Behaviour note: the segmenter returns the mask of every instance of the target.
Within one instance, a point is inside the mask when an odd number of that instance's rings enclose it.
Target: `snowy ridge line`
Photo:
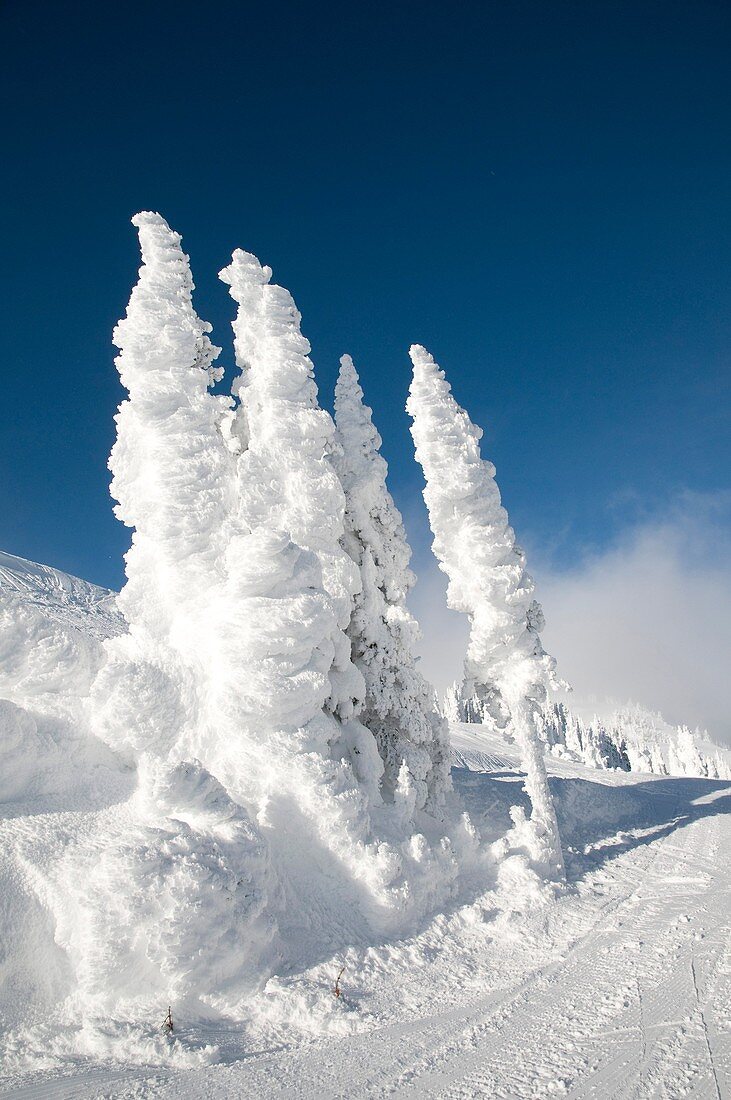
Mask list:
[[[74,602],[88,606],[114,595],[110,591],[46,565],[37,563],[0,551],[0,585],[19,592],[27,592],[37,599],[47,596],[51,600],[58,602]]]
[[[112,634],[124,629],[124,623],[116,605],[116,593],[49,566],[0,551],[0,598],[12,593],[22,600],[45,607],[49,615],[61,619],[66,615],[73,617],[77,612],[84,615],[86,628],[92,628],[96,619],[100,635]]]

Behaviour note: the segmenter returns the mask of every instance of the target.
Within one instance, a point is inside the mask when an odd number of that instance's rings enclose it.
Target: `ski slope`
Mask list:
[[[5,1082],[3,1095],[23,1097],[321,1097],[399,1096],[470,1097],[731,1097],[731,787],[707,780],[638,778],[551,762],[569,863],[570,888],[549,907],[513,912],[508,898],[495,891],[438,919],[414,939],[350,952],[317,969],[324,1004],[341,1010],[315,1021],[262,1019],[245,1040],[238,1029],[187,1036],[191,1044],[218,1043],[219,1063],[194,1069],[76,1065],[15,1076]],[[500,814],[519,793],[520,780],[509,744],[481,743],[478,729],[455,728],[455,779],[473,813]],[[344,962],[342,1007],[331,994],[331,985]],[[14,828],[26,832],[33,826],[23,819]],[[594,818],[580,822],[590,804]],[[3,847],[14,837],[5,831]]]
[[[172,1038],[161,1032],[167,1004],[149,1027],[157,1041],[81,1054],[49,1020],[66,976],[64,951],[55,939],[48,896],[53,870],[69,846],[91,842],[106,822],[124,828],[135,775],[70,725],[78,717],[71,703],[58,701],[55,682],[35,694],[18,679],[9,704],[34,717],[36,750],[58,781],[38,787],[19,770],[16,788],[0,803],[0,1095],[11,1097],[303,1097],[582,1098],[731,1097],[731,786],[728,782],[599,771],[548,756],[569,878],[567,890],[546,904],[517,866],[497,876],[475,868],[447,909],[405,938],[358,943],[323,955],[314,967],[272,978],[241,1019],[192,1027],[177,1015]],[[26,603],[41,609],[39,623],[63,624],[64,643],[76,646],[71,664],[81,693],[97,640],[120,629],[111,594],[6,555],[1,561],[0,592],[17,618]],[[476,726],[452,727],[454,785],[484,842],[497,840],[510,828],[509,808],[524,801],[515,745]],[[57,636],[36,625],[44,645]],[[340,999],[331,991],[342,966]],[[72,1018],[66,1030],[84,1025]]]

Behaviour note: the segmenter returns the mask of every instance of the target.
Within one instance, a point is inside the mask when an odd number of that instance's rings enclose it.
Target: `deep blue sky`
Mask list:
[[[680,489],[712,491],[729,485],[729,405],[731,189],[731,8],[726,2],[556,2],[337,4],[268,2],[86,4],[8,0],[0,6],[3,92],[2,265],[3,340],[0,547],[117,586],[129,533],[112,517],[106,460],[113,438],[113,413],[121,397],[109,336],[123,311],[140,262],[130,216],[140,208],[158,209],[183,236],[197,286],[196,305],[230,362],[231,301],[216,274],[237,245],[255,252],[295,295],[313,351],[323,403],[328,404],[340,353],[352,352],[383,437],[395,493],[420,548],[427,537],[404,405],[409,379],[408,344],[424,342],[447,370],[457,397],[486,429],[485,452],[496,461],[503,494],[518,532],[561,564],[611,539],[631,508],[656,508]]]

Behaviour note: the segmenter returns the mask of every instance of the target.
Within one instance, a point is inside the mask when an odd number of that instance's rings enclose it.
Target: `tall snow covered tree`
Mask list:
[[[332,600],[338,619],[331,638],[334,652],[328,707],[340,717],[350,717],[364,692],[364,685],[350,658],[350,646],[344,632],[350,617],[353,596],[360,584],[357,568],[340,545],[345,504],[342,488],[330,458],[334,443],[334,425],[330,415],[319,407],[309,344],[300,329],[300,315],[288,290],[269,282],[273,273],[250,254],[237,249],[230,264],[220,275],[239,307],[234,326],[236,361],[242,372],[234,391],[241,402],[230,430],[233,449],[242,452],[240,484],[245,498],[246,523],[252,528],[286,531],[296,545],[313,552],[319,561],[325,588]]]
[[[126,556],[126,582],[118,603],[128,620],[156,635],[199,647],[201,639],[189,638],[191,612],[200,613],[209,602],[211,580],[215,582],[225,521],[234,500],[233,462],[222,443],[218,426],[231,400],[213,396],[208,390],[224,373],[213,365],[221,350],[210,343],[211,325],[197,317],[192,304],[193,284],[187,255],[181,251],[180,238],[157,213],[142,212],[132,220],[139,232],[143,264],[124,319],[118,323],[112,339],[121,352],[116,361],[120,378],[129,395],[116,415],[117,437],[110,459],[117,518],[133,529],[132,546]],[[179,632],[175,622],[184,618],[186,626]]]
[[[301,332],[299,314],[288,291],[270,282],[272,271],[239,249],[221,276],[239,307],[234,326],[236,359],[242,373],[235,388],[240,404],[227,432],[238,463],[237,526],[227,547],[228,607],[219,645],[228,675],[216,687],[219,708],[226,708],[233,692],[240,701],[240,725],[250,736],[230,740],[225,774],[250,798],[258,791],[259,821],[265,824],[277,866],[285,867],[285,881],[298,899],[288,909],[292,920],[299,921],[303,910],[326,912],[333,896],[331,880],[323,893],[321,875],[313,871],[312,853],[323,849],[346,869],[338,890],[367,889],[368,911],[377,914],[429,904],[455,873],[449,849],[444,845],[434,857],[445,866],[425,874],[430,859],[396,807],[385,806],[379,789],[383,766],[373,734],[356,719],[366,685],[352,660],[347,628],[360,579],[357,566],[343,548],[345,497],[332,461],[335,428],[330,416],[318,406],[309,344]],[[323,920],[320,934],[331,938],[334,930]]]
[[[405,761],[416,787],[416,808],[437,811],[450,785],[448,727],[435,706],[433,689],[415,668],[414,646],[418,638],[418,625],[406,605],[406,597],[416,578],[409,568],[410,553],[402,520],[386,484],[387,465],[380,453],[381,439],[374,425],[351,356],[343,355],[335,393],[335,416],[338,446],[334,460],[346,495],[344,547],[359,568],[362,582],[348,628],[354,662],[364,676],[367,691],[360,720],[375,734],[384,767],[383,786],[385,797],[391,802],[398,787],[400,770]]]
[[[440,565],[449,578],[447,596],[450,608],[468,614],[471,627],[465,666],[466,693],[482,696],[498,720],[509,724],[519,744],[526,773],[526,788],[532,804],[531,824],[534,857],[551,877],[563,877],[563,864],[559,833],[536,721],[553,674],[554,662],[543,650],[538,633],[544,624],[541,609],[533,598],[534,583],[526,571],[524,553],[516,543],[496,484],[494,465],[480,456],[479,440],[483,434],[454,399],[443,372],[424,348],[416,344],[410,351],[414,372],[407,409],[413,419],[412,429],[417,459],[423,467],[426,483],[424,493],[434,537],[433,548]]]
[[[223,590],[222,562],[228,518],[235,499],[234,463],[218,428],[231,400],[215,398],[208,390],[218,375],[212,364],[218,352],[209,341],[210,326],[196,315],[192,303],[193,279],[179,239],[159,214],[141,213],[132,220],[139,232],[143,264],[124,319],[115,330],[116,364],[128,395],[117,415],[117,438],[110,459],[118,517],[135,531],[126,561],[127,580],[118,601],[129,631],[106,642],[106,660],[91,689],[91,711],[95,732],[136,765],[138,785],[128,816],[95,838],[89,851],[72,856],[67,874],[79,906],[68,929],[69,951],[77,966],[78,987],[90,1018],[98,1013],[110,1019],[148,1018],[172,991],[191,1013],[229,1007],[260,979],[275,930],[267,908],[271,881],[266,845],[244,808],[232,802],[204,765],[220,732],[210,728],[207,687],[216,676],[216,612]]]

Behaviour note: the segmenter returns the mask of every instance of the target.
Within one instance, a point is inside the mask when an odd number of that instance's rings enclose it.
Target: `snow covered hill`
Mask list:
[[[83,620],[86,631],[104,637],[121,629],[122,623],[115,606],[115,594],[108,590],[46,565],[40,564],[0,551],[0,589],[15,593],[24,601],[43,608],[46,614],[61,621],[79,617]]]
[[[266,1002],[275,996],[276,982],[263,998],[246,1034],[237,1027],[187,1030],[183,1019],[176,1025],[193,1049],[216,1043],[218,1063],[200,1067],[160,1066],[150,1051],[146,1065],[57,1064],[49,1048],[43,1073],[14,1073],[5,1080],[3,1095],[22,1097],[238,1097],[246,1095],[318,1098],[394,1095],[448,1097],[697,1097],[731,1095],[731,955],[729,948],[731,873],[731,788],[722,783],[692,779],[639,779],[624,773],[596,773],[577,764],[549,761],[561,826],[568,843],[569,891],[548,909],[532,907],[517,881],[510,890],[488,890],[437,918],[412,939],[356,947],[323,962],[308,974],[283,978],[295,994],[288,1019],[277,1018]],[[457,784],[477,821],[508,821],[508,806],[519,796],[520,780],[511,746],[494,741],[481,745],[474,728],[454,730]],[[5,824],[5,842],[22,836],[25,853],[50,823],[48,818]],[[334,998],[331,988],[342,965],[342,998]]]
[[[123,622],[115,607],[115,594],[47,566],[0,552],[0,799],[9,803],[54,797],[77,786],[88,788],[102,762],[110,763],[113,758],[108,749],[87,736],[86,701],[91,683],[102,661],[102,640],[122,632]]]
[[[304,969],[280,972],[250,1001],[240,1019],[194,1023],[176,1015],[173,1036],[161,1031],[168,1004],[161,1004],[146,1046],[130,1031],[128,1043],[96,1030],[85,1055],[71,1038],[85,1022],[57,1012],[70,980],[63,924],[58,922],[59,870],[69,849],[102,835],[112,822],[124,830],[134,786],[130,769],[92,736],[85,723],[82,692],[98,663],[100,639],[121,629],[112,595],[56,571],[3,555],[0,591],[2,702],[0,706],[0,1055],[2,1096],[41,1097],[367,1097],[384,1095],[450,1097],[731,1097],[731,786],[726,782],[599,771],[567,759],[547,758],[567,866],[568,887],[548,904],[520,861],[474,865],[447,906],[408,935],[364,937],[332,950]],[[526,802],[514,743],[477,725],[454,725],[452,731],[453,781],[483,844],[498,843],[511,825],[510,808]],[[341,967],[340,998],[332,992]]]

